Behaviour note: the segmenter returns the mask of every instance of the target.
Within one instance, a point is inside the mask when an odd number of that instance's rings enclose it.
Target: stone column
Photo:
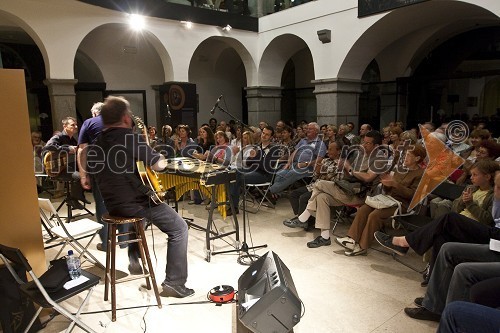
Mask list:
[[[359,116],[359,96],[361,93],[361,80],[343,79],[336,78],[332,79],[313,80],[312,82],[315,86],[314,94],[316,95],[317,105],[317,123],[321,125],[324,124],[330,124],[339,125],[350,121],[355,124],[355,128],[359,128],[358,120]]]
[[[48,88],[52,114],[52,123],[54,131],[63,129],[61,122],[63,118],[70,116],[76,118],[75,98],[76,94],[74,88],[78,80],[74,79],[45,79],[43,82]]]
[[[282,87],[268,87],[258,86],[256,87],[246,87],[248,107],[248,121],[249,125],[258,125],[259,121],[264,121],[273,126],[277,121],[281,119],[281,109]]]

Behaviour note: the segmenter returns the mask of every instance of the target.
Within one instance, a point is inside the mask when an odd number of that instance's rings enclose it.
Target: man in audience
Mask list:
[[[306,138],[302,139],[296,146],[295,151],[290,156],[285,166],[277,172],[274,182],[270,189],[271,193],[278,193],[284,190],[297,181],[303,178],[311,176],[317,162],[318,164],[322,160],[326,153],[326,148],[322,140],[318,135],[320,129],[318,123],[312,122],[307,125],[307,131]]]
[[[230,184],[230,193],[236,212],[239,213],[238,207],[240,195],[240,190],[243,183],[248,184],[261,184],[271,181],[275,170],[277,161],[280,155],[280,146],[272,142],[274,131],[272,126],[266,125],[262,130],[260,142],[253,146],[246,146],[241,153],[240,157],[246,156],[246,149],[250,150],[247,158],[242,161],[242,168],[237,170],[237,177],[235,183]],[[229,216],[233,214],[231,210],[227,215]]]
[[[298,219],[299,214],[305,211],[308,201],[311,197],[312,193],[312,183],[311,185],[299,187],[291,192],[289,198],[291,206],[295,216],[293,218],[282,221],[284,225],[291,228],[304,228],[307,230],[312,230],[314,226],[315,218],[311,216],[307,222],[300,222]],[[338,172],[338,165],[341,149],[340,143],[333,141],[328,146],[328,158],[323,159],[320,164],[316,165],[313,177],[313,182],[320,180],[325,180],[330,181],[334,179],[340,179],[343,174]]]

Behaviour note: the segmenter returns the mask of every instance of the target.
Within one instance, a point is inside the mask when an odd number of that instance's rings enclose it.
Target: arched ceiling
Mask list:
[[[409,58],[405,59],[407,66],[411,68],[412,64],[419,63],[424,56],[436,45],[447,39],[465,31],[482,26],[500,25],[500,20],[496,15],[481,7],[458,1],[429,1],[416,5],[397,9],[389,13],[379,20],[358,39],[347,55],[339,72],[339,77],[345,78],[360,79],[368,64],[389,46],[397,42],[400,49],[405,48],[411,50]]]

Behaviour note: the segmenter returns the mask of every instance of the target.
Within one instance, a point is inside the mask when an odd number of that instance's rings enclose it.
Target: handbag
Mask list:
[[[386,208],[395,207],[397,206],[399,211],[401,210],[401,204],[399,201],[388,195],[382,194],[378,194],[374,196],[366,196],[365,203],[366,204],[371,207],[377,209],[382,209]]]

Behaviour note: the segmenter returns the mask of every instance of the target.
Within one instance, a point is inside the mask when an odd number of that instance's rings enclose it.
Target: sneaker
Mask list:
[[[367,250],[360,247],[359,244],[355,243],[352,250],[347,250],[343,253],[347,256],[352,256],[367,255]]]
[[[103,243],[98,243],[96,246],[97,250],[101,251],[106,252],[106,248],[105,248]]]
[[[428,310],[424,307],[419,307],[415,308],[405,308],[404,311],[408,316],[414,319],[432,321],[439,322],[441,317],[440,315],[432,312]]]
[[[174,286],[170,285],[164,281],[161,285],[161,286],[167,297],[173,297],[182,298],[186,297],[191,296],[194,294],[194,290],[186,287],[183,285]]]
[[[423,301],[424,297],[417,297],[416,299],[415,297],[414,304],[417,305],[419,307],[423,307]]]
[[[288,227],[291,228],[306,228],[308,227],[308,223],[306,222],[302,222],[297,218],[299,217],[294,217],[294,218],[286,220],[283,221],[283,224]]]
[[[351,250],[354,248],[355,241],[350,237],[348,236],[344,237],[337,237],[335,238],[335,242],[343,247],[348,249]]]
[[[331,245],[331,240],[330,238],[326,239],[324,239],[321,235],[317,237],[314,240],[307,243],[307,247],[310,248],[315,248],[323,246],[327,246]]]
[[[382,232],[378,231],[377,230],[374,234],[375,239],[384,247],[392,251],[401,256],[403,256],[407,254],[409,248],[407,247],[402,247],[395,245],[392,243],[393,237]]]

